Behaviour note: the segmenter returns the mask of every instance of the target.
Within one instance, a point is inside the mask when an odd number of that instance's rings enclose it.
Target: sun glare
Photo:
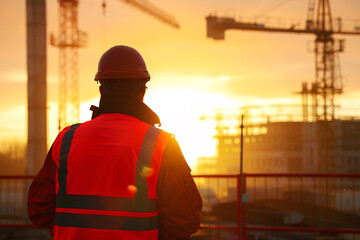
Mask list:
[[[164,130],[174,134],[182,149],[184,156],[191,168],[195,168],[197,158],[204,156],[212,156],[216,154],[216,142],[212,138],[215,132],[215,127],[214,122],[200,121],[200,117],[203,113],[207,113],[211,114],[214,109],[226,106],[235,106],[236,102],[229,99],[224,95],[198,91],[187,89],[181,89],[170,88],[158,90],[150,91],[146,97],[145,101],[160,117],[162,124],[161,128]]]
[[[194,84],[193,86],[179,86],[169,87],[171,86],[155,85],[165,79],[160,78],[154,79],[153,86],[150,85],[145,97],[144,102],[154,111],[159,115],[162,124],[160,128],[174,135],[180,146],[187,161],[191,168],[196,168],[196,161],[199,157],[206,156],[208,157],[216,155],[216,141],[213,137],[215,133],[215,121],[206,121],[200,120],[201,115],[206,114],[213,115],[215,109],[226,108],[236,108],[247,104],[256,105],[275,104],[279,102],[286,102],[291,103],[290,99],[273,99],[269,100],[257,98],[242,99],[241,104],[239,103],[239,99],[234,99],[226,95],[219,90],[217,93],[199,89],[202,85],[197,83],[207,79],[206,77],[196,77],[186,76],[186,82]],[[49,145],[54,140],[58,132],[57,123],[57,102],[49,103]],[[88,101],[81,102],[80,107],[80,122],[90,121],[92,113],[89,109],[91,105],[98,106],[99,101],[98,96]],[[230,81],[232,77],[225,75],[221,75],[217,77],[208,79],[210,81]]]
[[[204,156],[212,156],[216,154],[216,141],[212,138],[215,132],[215,123],[211,121],[201,121],[200,116],[205,113],[212,114],[214,109],[224,107],[235,107],[237,103],[224,95],[207,92],[196,91],[189,89],[166,88],[162,89],[152,89],[150,88],[145,97],[144,102],[154,111],[159,115],[162,124],[160,128],[174,135],[179,144],[188,163],[191,168],[195,168],[197,158]],[[57,102],[49,103],[49,145],[55,139],[58,132],[57,123]],[[98,106],[99,99],[95,98],[91,100],[80,103],[81,123],[90,120],[92,112],[89,109],[92,104]]]

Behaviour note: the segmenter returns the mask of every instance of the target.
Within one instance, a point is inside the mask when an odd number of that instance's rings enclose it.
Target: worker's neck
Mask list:
[[[126,95],[112,95],[102,94],[100,100],[99,108],[94,107],[92,108],[93,112],[93,118],[94,118],[101,114],[112,113],[119,113],[135,117],[142,121],[146,122],[153,125],[156,124],[160,124],[160,120],[158,116],[142,101],[136,98]]]

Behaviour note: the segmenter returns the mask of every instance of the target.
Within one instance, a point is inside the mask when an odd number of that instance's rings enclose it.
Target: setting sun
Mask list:
[[[181,147],[184,155],[190,166],[194,168],[196,164],[196,159],[201,156],[210,156],[215,154],[216,144],[212,138],[215,132],[214,126],[213,122],[200,121],[200,117],[202,113],[212,113],[213,108],[230,107],[237,107],[237,102],[219,94],[206,93],[199,91],[194,91],[187,89],[170,89],[152,90],[150,86],[144,100],[147,105],[159,115],[162,124],[160,128],[174,135]],[[90,120],[92,112],[88,109],[92,105],[98,106],[99,99],[95,99],[81,103],[81,122]],[[57,136],[57,131],[50,131],[50,142]],[[56,122],[56,114],[50,116],[50,122]],[[57,129],[55,123],[50,129]],[[93,87],[97,87],[95,83]],[[150,81],[157,81],[155,79]]]

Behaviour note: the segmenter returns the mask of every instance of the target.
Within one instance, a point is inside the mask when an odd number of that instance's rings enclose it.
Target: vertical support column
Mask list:
[[[333,124],[335,117],[335,97],[342,92],[342,85],[341,81],[335,73],[335,55],[334,40],[332,36],[333,31],[331,11],[329,0],[319,0],[317,19],[318,32],[315,44],[316,66],[316,104],[316,112],[318,148],[319,171],[323,172],[334,171],[333,166],[329,166],[334,162],[334,147],[336,142],[335,135],[335,130]]]
[[[238,175],[237,180],[237,229],[238,239],[241,240],[246,240],[246,202],[248,201],[248,196],[246,196],[246,173],[245,173],[241,175]],[[244,199],[244,197],[247,198],[247,200]]]
[[[242,240],[246,240],[246,202],[243,197],[244,197],[247,191],[246,188],[246,173],[243,174],[243,179],[242,183],[243,185],[242,187],[243,191],[243,195],[241,200],[242,208]]]
[[[241,208],[242,200],[241,187],[242,189],[241,182],[241,177],[243,177],[239,174],[237,177],[237,231],[238,239],[241,240],[242,236],[242,210]]]
[[[244,215],[243,208],[243,190],[244,192],[243,185],[243,139],[244,120],[244,116],[242,113],[241,118],[241,123],[240,127],[241,131],[240,136],[240,175],[238,181],[238,185],[239,187],[238,192],[239,190],[238,197],[238,220],[239,236],[239,240],[241,236],[243,236],[244,229],[243,226],[243,213]]]
[[[302,104],[303,118],[303,122],[307,122],[309,121],[308,116],[308,94],[309,92],[307,88],[307,83],[305,82],[303,82],[302,87],[302,92],[301,90],[302,98]]]
[[[217,133],[216,137],[218,141],[217,146],[217,163],[221,166],[219,163],[221,163],[224,159],[224,134],[223,121],[224,119],[220,109],[216,114],[215,121],[216,119],[216,129]],[[224,170],[226,171],[226,169],[223,169]],[[221,167],[223,168],[223,166]]]
[[[36,174],[41,167],[46,156],[47,148],[47,112],[46,106],[47,102],[46,85],[46,7],[45,0],[26,0],[27,28],[27,73],[28,77],[27,84],[27,97],[28,119],[27,154],[27,174]]]

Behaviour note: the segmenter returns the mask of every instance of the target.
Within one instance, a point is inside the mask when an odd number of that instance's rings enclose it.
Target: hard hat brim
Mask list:
[[[116,71],[112,72],[100,72],[96,73],[94,80],[96,81],[100,80],[109,79],[146,79],[150,80],[150,74],[147,72],[123,72]]]

